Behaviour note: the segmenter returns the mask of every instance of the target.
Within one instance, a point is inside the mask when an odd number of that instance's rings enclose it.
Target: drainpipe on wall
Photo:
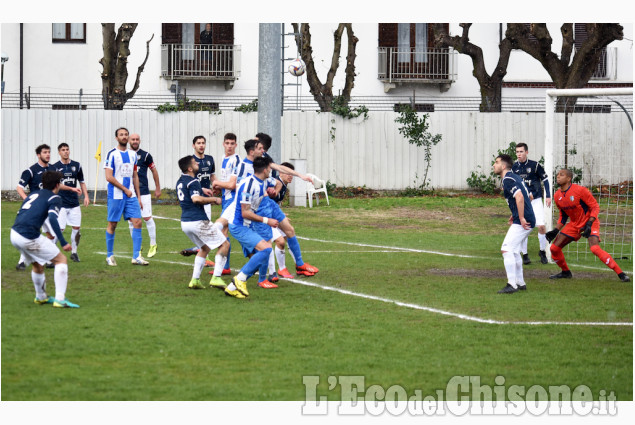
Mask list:
[[[19,105],[20,109],[23,109],[23,23],[20,23],[20,48],[19,46],[20,54],[20,65],[19,63],[20,70],[19,75],[20,73],[20,101]]]

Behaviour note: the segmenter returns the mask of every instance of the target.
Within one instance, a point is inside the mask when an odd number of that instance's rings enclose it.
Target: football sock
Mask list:
[[[194,267],[192,277],[194,279],[199,279],[200,277],[206,261],[205,257],[202,257],[197,255],[195,258]]]
[[[516,261],[514,253],[508,251],[503,253],[503,259],[508,281],[509,284],[515,288],[516,288]]]
[[[31,274],[36,293],[36,297],[39,299],[44,299],[45,295],[46,297],[45,273],[39,274],[32,271]]]
[[[285,269],[286,267],[286,259],[285,250],[283,249],[279,249],[276,245],[275,249],[275,253],[278,264],[278,269]]]
[[[133,258],[136,258],[135,259],[139,257],[142,244],[142,232],[141,228],[134,228],[132,233],[133,249]]]
[[[230,261],[231,247],[231,243],[229,238],[227,238],[227,240],[229,243],[229,248],[227,253],[226,260],[224,267],[225,269],[229,269],[230,267]]]
[[[217,253],[215,256],[215,264],[213,276],[218,277],[220,277],[224,268],[227,258],[221,254]]]
[[[519,252],[515,253],[514,252],[515,263],[516,261],[515,270],[515,280],[516,284],[520,286],[524,286],[525,285],[523,273],[523,264],[522,257]]]
[[[605,264],[610,268],[615,271],[618,275],[623,272],[622,270],[614,260],[608,253],[601,249],[599,245],[595,245],[590,247],[591,252],[595,255]]]
[[[552,244],[550,248],[551,254],[551,256],[554,261],[562,270],[563,271],[569,271],[569,269],[567,264],[565,260],[564,254],[559,246]]]
[[[275,273],[276,272],[275,263],[275,256],[273,248],[269,256],[268,266],[268,270],[269,274]]]
[[[78,229],[74,229],[73,227],[71,235],[71,239],[72,253],[77,253],[77,249],[78,245],[76,241],[77,234],[79,234],[80,230]]]
[[[302,258],[300,247],[299,243],[296,236],[287,239],[288,244],[290,251],[292,254],[296,264],[296,266],[300,266],[304,265]]]
[[[525,237],[521,243],[521,246],[520,251],[525,254],[529,253],[528,252],[527,248],[528,246],[528,237]]]
[[[23,254],[20,254],[19,262],[17,263],[23,263],[25,262],[25,258],[24,258]]]
[[[268,258],[272,248],[268,248],[261,251],[257,251],[243,267],[241,271],[240,275],[244,275],[247,278],[251,277],[259,268],[261,264],[265,263],[265,267],[268,263]],[[241,279],[239,276],[238,279],[242,281],[246,281],[246,279]]]
[[[156,225],[152,217],[149,220],[145,221],[146,225],[146,226],[150,240],[150,245],[156,245]]]
[[[258,281],[259,283],[265,281],[267,277],[267,275],[268,261],[260,264],[259,271]]]
[[[106,237],[107,253],[107,257],[109,257],[113,255],[114,246],[115,234],[116,233],[112,233],[112,234],[107,231],[105,233]]]
[[[129,219],[128,223],[129,225],[129,229],[131,237],[133,237],[134,236],[133,231],[134,227],[131,221]]]
[[[541,251],[546,251],[546,250],[548,243],[546,238],[546,234],[542,234],[538,233],[538,236],[540,248]]]
[[[67,264],[56,264],[54,271],[55,293],[55,300],[61,301],[65,299],[65,293],[67,288],[68,274],[68,268]]]

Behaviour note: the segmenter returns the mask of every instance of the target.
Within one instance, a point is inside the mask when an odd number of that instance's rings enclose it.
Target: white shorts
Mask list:
[[[286,236],[282,230],[278,227],[274,228],[272,228],[272,235],[273,233],[272,240],[274,241],[281,237],[286,237]]]
[[[524,229],[521,225],[517,224],[512,224],[509,228],[505,238],[501,247],[501,251],[511,252],[516,253],[520,253],[521,249],[521,245],[524,239],[526,239],[533,229]]]
[[[19,250],[23,257],[26,265],[33,263],[44,265],[48,263],[60,253],[60,251],[52,241],[41,234],[37,239],[27,239],[11,228],[10,238],[11,242],[15,248]]]
[[[205,212],[209,220],[211,221],[211,204],[205,204],[204,207]]]
[[[41,228],[41,231],[47,233],[52,234],[50,235],[55,236],[55,234],[50,223],[50,221],[48,217],[47,217]],[[58,218],[58,225],[59,223],[59,216]]]
[[[544,212],[544,207],[543,200],[542,198],[538,198],[531,201],[532,208],[535,216],[536,222],[536,226],[541,226],[545,225]]]
[[[146,194],[148,195],[141,195],[139,199],[141,202],[143,207],[141,211],[142,218],[147,218],[152,216],[152,206],[151,199],[152,199],[150,194]]]
[[[74,227],[81,227],[81,210],[79,206],[71,208],[61,208],[58,218],[58,222],[61,230],[64,230],[67,225]]]
[[[227,240],[226,236],[214,226],[214,223],[207,220],[198,220],[200,221],[181,222],[181,227],[183,231],[196,246],[200,248],[205,244],[211,251],[221,245]]]

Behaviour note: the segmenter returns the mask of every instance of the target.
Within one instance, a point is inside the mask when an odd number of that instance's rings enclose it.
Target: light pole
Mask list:
[[[2,52],[1,55],[1,89],[0,93],[4,94],[4,85],[5,87],[4,80],[4,64],[9,60],[9,56],[6,53]]]

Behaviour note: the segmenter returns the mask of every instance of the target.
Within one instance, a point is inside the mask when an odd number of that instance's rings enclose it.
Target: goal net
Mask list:
[[[599,213],[601,245],[623,267],[632,263],[633,245],[633,88],[622,89],[596,89],[548,90],[546,98],[545,137],[545,170],[550,174],[550,184],[557,189],[555,178],[558,169],[567,168],[574,172],[574,182],[590,189],[601,209]],[[566,259],[599,261],[589,250],[586,242],[583,238],[579,243],[571,243],[565,249]],[[558,209],[553,204],[551,210],[546,209],[546,222],[548,230],[554,228],[559,216]]]

